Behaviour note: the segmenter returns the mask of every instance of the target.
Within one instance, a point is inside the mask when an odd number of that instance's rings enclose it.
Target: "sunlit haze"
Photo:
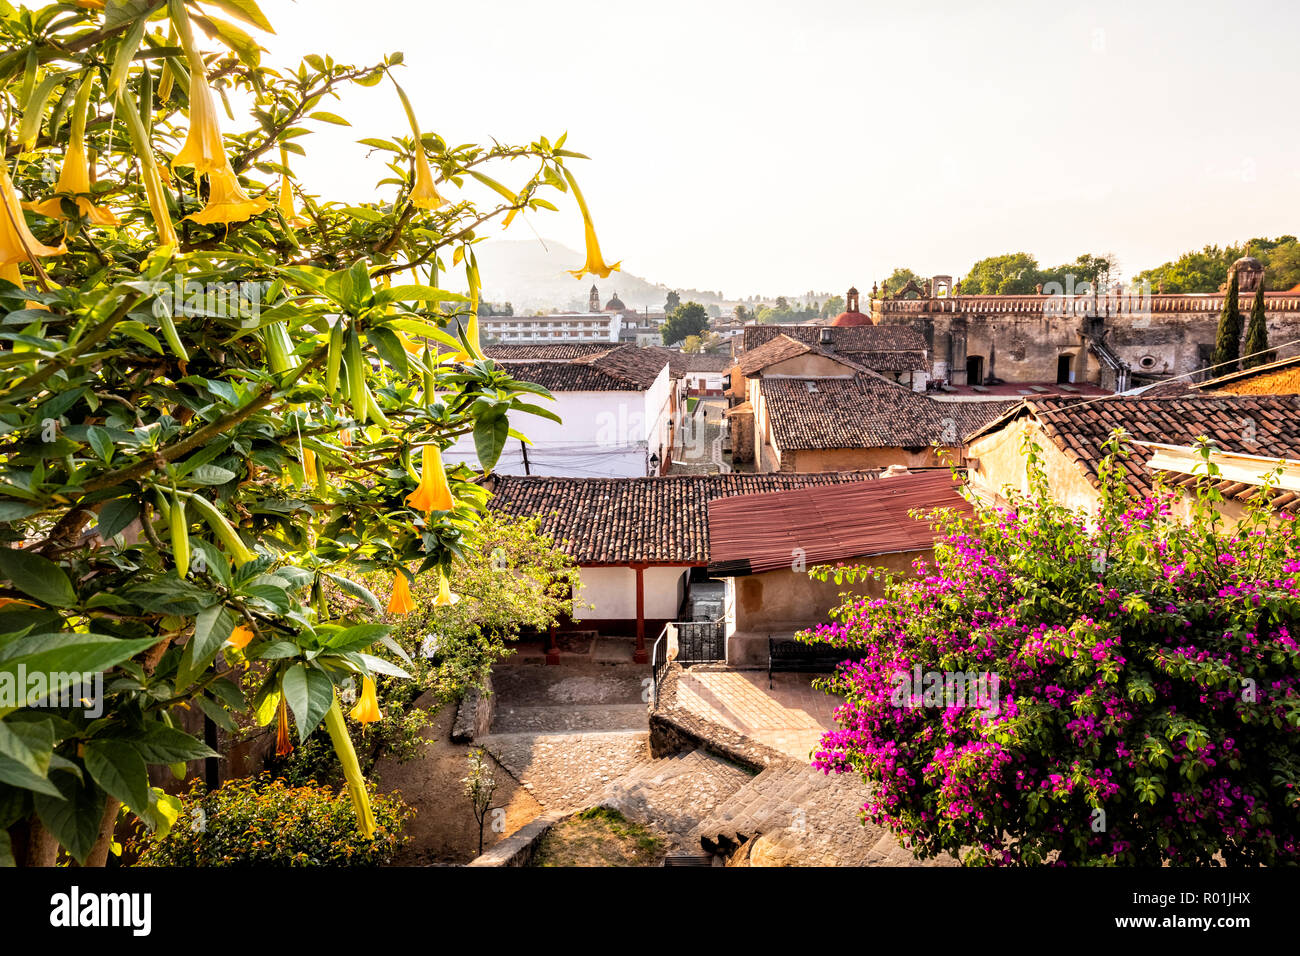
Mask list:
[[[569,132],[568,145],[593,158],[576,166],[609,260],[622,259],[627,271],[676,286],[723,290],[730,297],[866,286],[898,267],[959,276],[982,256],[1023,250],[1054,266],[1085,252],[1114,252],[1125,276],[1166,261],[1188,248],[1295,232],[1300,185],[1300,134],[1289,115],[1300,7],[1287,3],[1101,3],[1063,8],[1037,3],[728,2],[704,0],[625,4],[579,0],[479,0],[466,4],[380,0],[271,0],[262,4],[279,33],[263,39],[274,65],[317,51],[360,65],[397,49],[407,56],[400,75],[426,128],[453,142],[522,141]],[[382,170],[356,138],[405,132],[400,104],[387,84],[348,91],[339,111],[355,119],[352,129],[325,128],[298,170],[313,191],[365,200]],[[581,249],[581,222],[569,202],[562,211],[514,223],[509,238],[547,237]]]

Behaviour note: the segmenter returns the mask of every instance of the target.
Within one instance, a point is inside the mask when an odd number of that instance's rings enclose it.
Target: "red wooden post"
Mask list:
[[[645,645],[644,587],[644,579],[643,574],[646,564],[634,565],[636,576],[636,604],[637,626],[637,640],[634,658],[634,663],[648,663],[648,655]]]

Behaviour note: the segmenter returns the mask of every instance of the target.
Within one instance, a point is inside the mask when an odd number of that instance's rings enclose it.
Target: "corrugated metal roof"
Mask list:
[[[933,533],[929,523],[909,517],[909,510],[948,507],[968,513],[972,511],[948,471],[936,471],[828,487],[811,487],[794,490],[714,499],[708,506],[710,553],[709,574],[735,576],[793,567],[798,557],[808,566],[887,553],[923,550],[933,545]]]

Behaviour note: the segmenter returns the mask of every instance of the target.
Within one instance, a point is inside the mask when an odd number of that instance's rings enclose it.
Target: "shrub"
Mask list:
[[[848,699],[814,764],[829,771],[857,771],[876,785],[864,818],[892,829],[922,858],[949,851],[968,864],[1270,864],[1300,861],[1300,660],[1294,634],[1300,631],[1300,538],[1292,518],[1268,512],[1262,494],[1242,524],[1225,528],[1213,482],[1203,479],[1185,520],[1174,515],[1175,496],[1160,489],[1142,501],[1124,491],[1121,441],[1112,437],[1101,471],[1101,508],[1092,518],[1052,503],[1035,451],[1030,449],[1031,492],[970,517],[933,514],[939,533],[932,563],[919,562],[915,577],[889,576],[883,600],[856,599],[836,611],[837,620],[802,636],[865,652],[862,663],[846,663],[824,685]],[[918,669],[925,674],[987,676],[988,696],[979,702],[946,700],[932,681],[921,691],[902,678]],[[1206,471],[1216,471],[1203,447]]]
[[[333,866],[373,867],[387,864],[407,838],[400,831],[413,811],[395,795],[370,794],[376,825],[373,839],[366,839],[358,829],[353,806],[347,793],[314,785],[296,786],[266,776],[230,781],[209,792],[197,780],[183,799],[183,808],[175,825],[165,834],[141,832],[135,844],[141,866]]]

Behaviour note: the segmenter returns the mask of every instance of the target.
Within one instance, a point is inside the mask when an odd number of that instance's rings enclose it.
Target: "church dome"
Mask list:
[[[872,319],[868,316],[855,310],[842,312],[832,320],[831,325],[839,327],[868,325],[873,324]]]
[[[615,294],[607,303],[605,307],[605,311],[624,311],[626,307],[622,300]]]

